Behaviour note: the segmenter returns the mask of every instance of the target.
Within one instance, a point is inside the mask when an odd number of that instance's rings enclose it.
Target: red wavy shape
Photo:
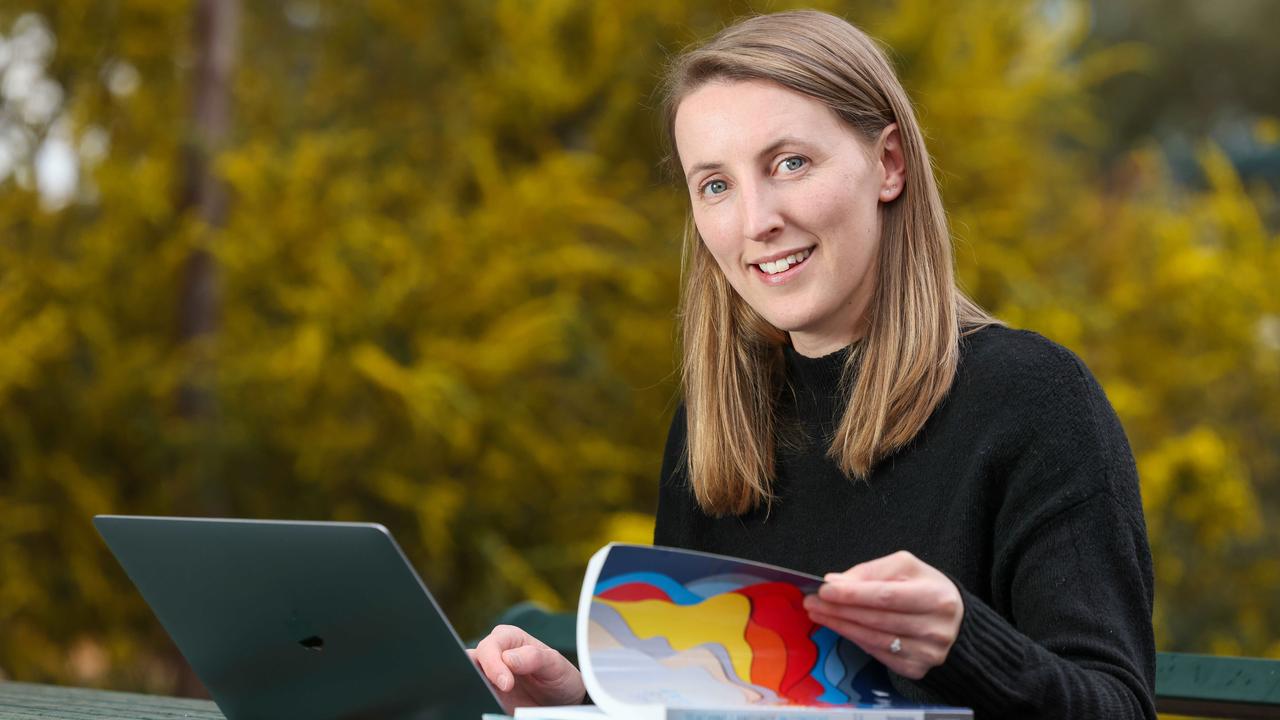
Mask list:
[[[632,602],[646,600],[660,600],[672,602],[671,598],[659,586],[641,582],[634,582],[617,586],[597,595],[597,597],[612,601]]]
[[[803,607],[803,593],[795,586],[785,583],[761,583],[733,591],[748,597],[751,603],[750,619],[746,637],[755,654],[768,651],[769,647],[762,645],[758,648],[752,641],[751,624],[755,624],[774,633],[782,639],[786,652],[785,669],[780,685],[768,685],[796,704],[815,705],[823,692],[821,684],[810,675],[818,659],[818,650],[810,637],[815,627]]]

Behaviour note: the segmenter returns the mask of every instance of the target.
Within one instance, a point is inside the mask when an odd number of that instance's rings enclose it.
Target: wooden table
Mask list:
[[[1191,654],[1159,653],[1157,665],[1157,706],[1160,711],[1220,718],[1280,718],[1280,661],[1249,658],[1225,658]],[[0,720],[90,720],[94,718],[129,718],[135,720],[171,720],[182,718],[197,720],[226,720],[212,701],[0,681]],[[506,716],[486,715],[484,720],[499,720]]]
[[[79,720],[91,718],[127,718],[139,720],[171,720],[179,718],[189,718],[195,720],[225,720],[216,705],[209,701],[76,688],[71,688],[15,682],[0,682],[0,720]]]
[[[196,720],[226,720],[215,704],[209,701],[100,690],[0,681],[0,720],[81,720],[117,718],[135,720],[173,720],[181,718]],[[482,720],[510,720],[507,715],[485,714]]]

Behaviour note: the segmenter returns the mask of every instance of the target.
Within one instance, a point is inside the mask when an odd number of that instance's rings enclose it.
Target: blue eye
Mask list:
[[[793,172],[804,166],[807,162],[805,158],[798,156],[792,156],[783,160],[780,164],[781,167],[787,171]]]
[[[702,186],[701,192],[705,195],[717,195],[722,193],[727,190],[727,183],[722,180],[712,180]]]

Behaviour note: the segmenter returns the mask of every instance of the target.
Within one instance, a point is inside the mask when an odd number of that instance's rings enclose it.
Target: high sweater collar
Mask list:
[[[824,356],[812,358],[799,354],[790,344],[784,347],[786,374],[798,419],[807,425],[815,422],[822,433],[829,434],[843,414],[849,388],[842,390],[840,385],[846,362],[851,354],[861,351],[861,342],[856,342]]]
[[[784,347],[787,377],[797,387],[809,390],[820,395],[834,395],[838,389],[846,362],[850,355],[860,349],[860,341],[820,357],[813,358],[802,355],[789,344]]]

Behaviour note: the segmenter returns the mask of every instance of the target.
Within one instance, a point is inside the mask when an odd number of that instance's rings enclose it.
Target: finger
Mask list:
[[[497,625],[485,640],[493,640],[502,651],[529,645],[542,646],[543,643],[522,629],[512,625]]]
[[[567,662],[560,653],[546,646],[524,646],[504,651],[502,657],[506,665],[514,674],[524,676],[531,676],[538,680],[551,681],[559,678],[565,673],[560,661]]]
[[[891,581],[869,580],[852,580],[842,576],[819,586],[818,597],[828,602],[868,608],[874,608],[909,613],[925,613],[936,612],[945,601],[942,593],[935,585],[923,580],[901,580]]]
[[[805,605],[812,619],[819,614],[825,617],[835,618],[896,636],[929,636],[931,628],[938,622],[932,615],[909,613],[901,613],[828,602],[816,598]]]
[[[485,643],[482,641],[475,651],[474,660],[488,680],[499,690],[503,692],[509,692],[514,686],[514,677],[501,659],[500,652],[493,648],[486,648]]]
[[[875,628],[866,627],[855,622],[839,616],[816,612],[810,614],[811,619],[833,630],[852,641],[864,650],[873,655],[880,652],[889,653],[894,639],[901,637]]]
[[[925,564],[909,552],[902,550],[889,555],[856,565],[842,573],[830,573],[827,577],[834,575],[856,580],[880,580],[903,579],[916,576]]]
[[[833,616],[813,615],[814,619],[856,644],[870,655],[896,673],[912,679],[920,679],[933,667],[940,664],[931,648],[915,644],[910,638],[904,639]],[[892,652],[891,648],[895,639],[899,639],[901,649],[896,653]]]
[[[487,678],[502,692],[509,692],[514,686],[514,675],[503,660],[502,655],[504,651],[520,646],[530,641],[537,642],[523,631],[512,626],[501,625],[494,628],[492,632],[477,645],[474,657]]]
[[[500,659],[494,659],[478,653],[476,657],[476,661],[487,680],[495,686],[501,692],[509,692],[514,686],[514,676],[505,666]]]

